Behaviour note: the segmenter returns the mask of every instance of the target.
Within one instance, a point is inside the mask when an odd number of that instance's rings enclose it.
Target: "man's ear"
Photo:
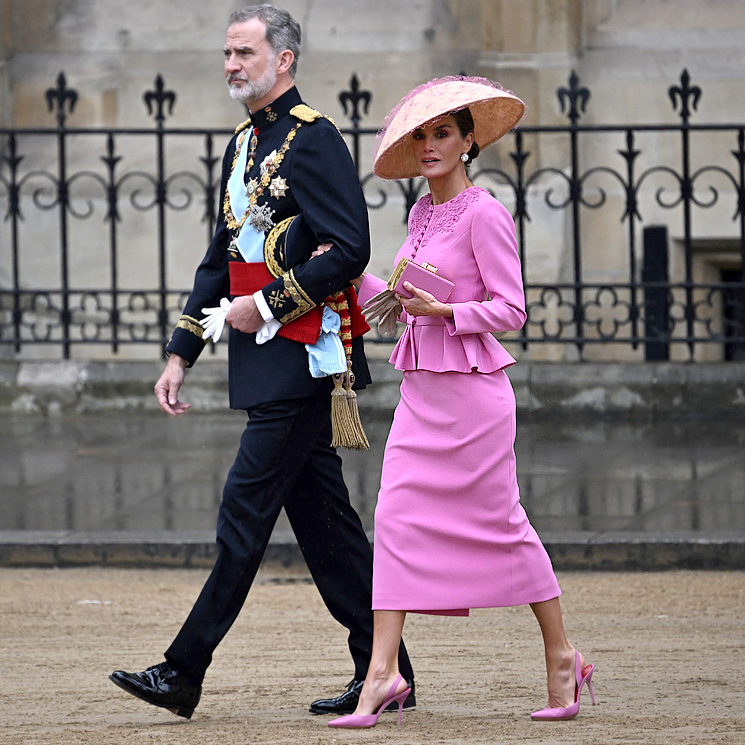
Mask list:
[[[285,50],[278,54],[275,61],[277,75],[288,72],[294,60],[294,55],[292,51],[288,50]]]

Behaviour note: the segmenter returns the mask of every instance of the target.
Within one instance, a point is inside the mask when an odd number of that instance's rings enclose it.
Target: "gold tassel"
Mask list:
[[[346,398],[349,408],[351,421],[354,428],[354,439],[350,449],[363,450],[370,450],[370,445],[368,439],[362,425],[358,405],[356,392],[352,389],[353,377],[350,369],[345,377]]]
[[[348,403],[347,394],[343,384],[345,374],[333,375],[335,387],[331,394],[332,446],[354,449],[355,435],[355,427]]]
[[[347,374],[334,375],[335,388],[332,394],[332,423],[333,433],[332,446],[356,450],[368,450],[370,445],[361,423],[357,401],[357,394],[352,389],[354,379],[351,358],[352,347],[351,322],[348,303],[345,294],[341,292],[336,294],[329,304],[335,312],[339,314],[341,321],[339,337],[342,341],[347,361]]]

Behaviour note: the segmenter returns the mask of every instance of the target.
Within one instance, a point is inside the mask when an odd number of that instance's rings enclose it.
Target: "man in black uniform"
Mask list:
[[[244,7],[231,15],[225,46],[225,72],[231,96],[247,104],[251,114],[228,145],[223,161],[220,214],[214,237],[196,273],[192,292],[166,350],[170,356],[155,389],[162,410],[176,417],[190,407],[178,398],[187,368],[194,363],[205,345],[205,328],[218,335],[204,318],[232,296],[224,322],[229,326],[230,408],[247,410],[248,422],[224,488],[217,524],[218,556],[213,570],[186,621],[165,654],[165,661],[140,673],[113,672],[111,681],[136,697],[190,719],[199,700],[202,682],[215,650],[243,606],[280,511],[283,505],[311,573],[330,613],[349,630],[348,642],[355,666],[354,679],[341,696],[312,703],[313,713],[353,712],[367,669],[372,647],[371,550],[342,478],[341,461],[332,445],[331,394],[334,385],[329,377],[313,377],[309,370],[309,347],[319,338],[322,313],[330,298],[348,299],[354,337],[354,295],[348,291],[349,280],[361,274],[369,259],[369,236],[365,201],[351,157],[334,123],[304,104],[294,84],[301,29],[288,13],[270,5]],[[358,388],[370,381],[360,335],[345,343]],[[413,671],[402,643],[399,663],[404,677],[413,684]],[[333,245],[330,250],[311,258],[311,253],[320,242]],[[413,690],[406,704],[414,705]]]

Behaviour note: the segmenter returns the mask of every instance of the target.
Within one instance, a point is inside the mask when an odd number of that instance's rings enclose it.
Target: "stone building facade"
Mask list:
[[[285,0],[282,4],[303,24],[304,38],[297,83],[308,103],[341,121],[344,117],[337,98],[355,72],[362,88],[374,94],[362,125],[376,127],[403,93],[426,79],[463,72],[495,79],[527,100],[526,126],[566,125],[556,93],[574,71],[592,94],[581,121],[591,124],[674,124],[680,121],[667,94],[685,68],[702,91],[693,121],[711,123],[745,123],[745,0],[336,0]],[[80,96],[68,127],[143,127],[151,123],[141,97],[159,73],[178,97],[167,128],[230,127],[245,117],[242,108],[227,96],[222,77],[222,46],[227,17],[238,4],[224,0],[126,0],[0,0],[0,127],[51,127],[55,123],[43,100],[61,70]],[[624,189],[601,179],[587,190],[604,196],[604,209],[584,214],[585,275],[600,280],[628,274],[627,239],[622,224]],[[545,194],[560,187],[548,177],[534,185],[527,270],[528,281],[571,281],[571,231],[566,213],[547,208]],[[720,198],[712,208],[695,211],[694,271],[699,281],[716,281],[722,272],[739,268],[739,225],[732,217],[731,184],[714,182]],[[371,213],[375,251],[371,269],[383,274],[404,235],[400,196],[388,189],[391,209]],[[194,227],[175,220],[170,232],[172,283],[186,287],[205,245],[201,232],[195,241]],[[122,237],[129,255],[122,272],[134,281],[152,261],[152,232],[143,216],[132,214]],[[645,224],[663,223],[669,227],[671,273],[680,275],[682,265],[680,215],[651,198],[641,208]],[[534,168],[567,169],[565,141],[527,136]],[[726,164],[735,142],[713,134],[696,142],[697,164]],[[612,163],[624,141],[616,136],[588,138],[582,154],[587,163]],[[680,159],[678,141],[659,133],[643,140],[644,154],[653,161]],[[73,262],[83,285],[96,247],[79,234],[82,250]],[[639,359],[639,354],[626,348],[597,345],[589,355],[598,359]],[[56,227],[55,215],[47,214],[25,230],[38,243]],[[572,359],[570,347],[532,349],[534,359]],[[486,167],[509,166],[508,152],[498,146],[482,156]],[[152,159],[152,147],[133,145],[132,160],[144,164]],[[697,353],[701,359],[720,359],[722,350],[711,347]],[[362,171],[370,169],[372,143],[362,152]],[[45,154],[28,152],[26,162],[44,162]],[[0,283],[7,282],[7,268],[0,267]]]

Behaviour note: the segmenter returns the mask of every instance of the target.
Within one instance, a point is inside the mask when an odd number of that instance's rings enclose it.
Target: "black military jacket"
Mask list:
[[[253,166],[244,179],[260,181],[260,164],[274,151],[284,153],[273,177],[281,177],[274,189],[265,188],[256,203],[273,212],[271,219],[274,224],[300,213],[319,243],[333,242],[333,249],[311,260],[310,252],[316,246],[287,244],[282,275],[261,289],[275,318],[285,324],[320,304],[332,293],[348,288],[350,279],[359,276],[370,259],[369,230],[366,206],[352,158],[335,124],[303,104],[297,89],[293,87],[265,108],[252,114],[228,145],[223,160],[219,216],[213,238],[195,276],[193,288],[166,351],[176,353],[193,365],[205,345],[198,321],[204,317],[201,308],[218,306],[221,298],[229,296],[229,261],[242,261],[240,254],[228,250],[235,232],[231,230],[223,208],[238,138],[249,123],[259,130]],[[304,344],[277,336],[262,345],[255,344],[255,335],[229,329],[229,379],[231,408],[244,409],[269,401],[298,398],[330,392],[333,386],[330,378],[312,379],[308,367],[308,354]],[[353,341],[353,369],[356,389],[364,387],[370,380],[361,337]]]

